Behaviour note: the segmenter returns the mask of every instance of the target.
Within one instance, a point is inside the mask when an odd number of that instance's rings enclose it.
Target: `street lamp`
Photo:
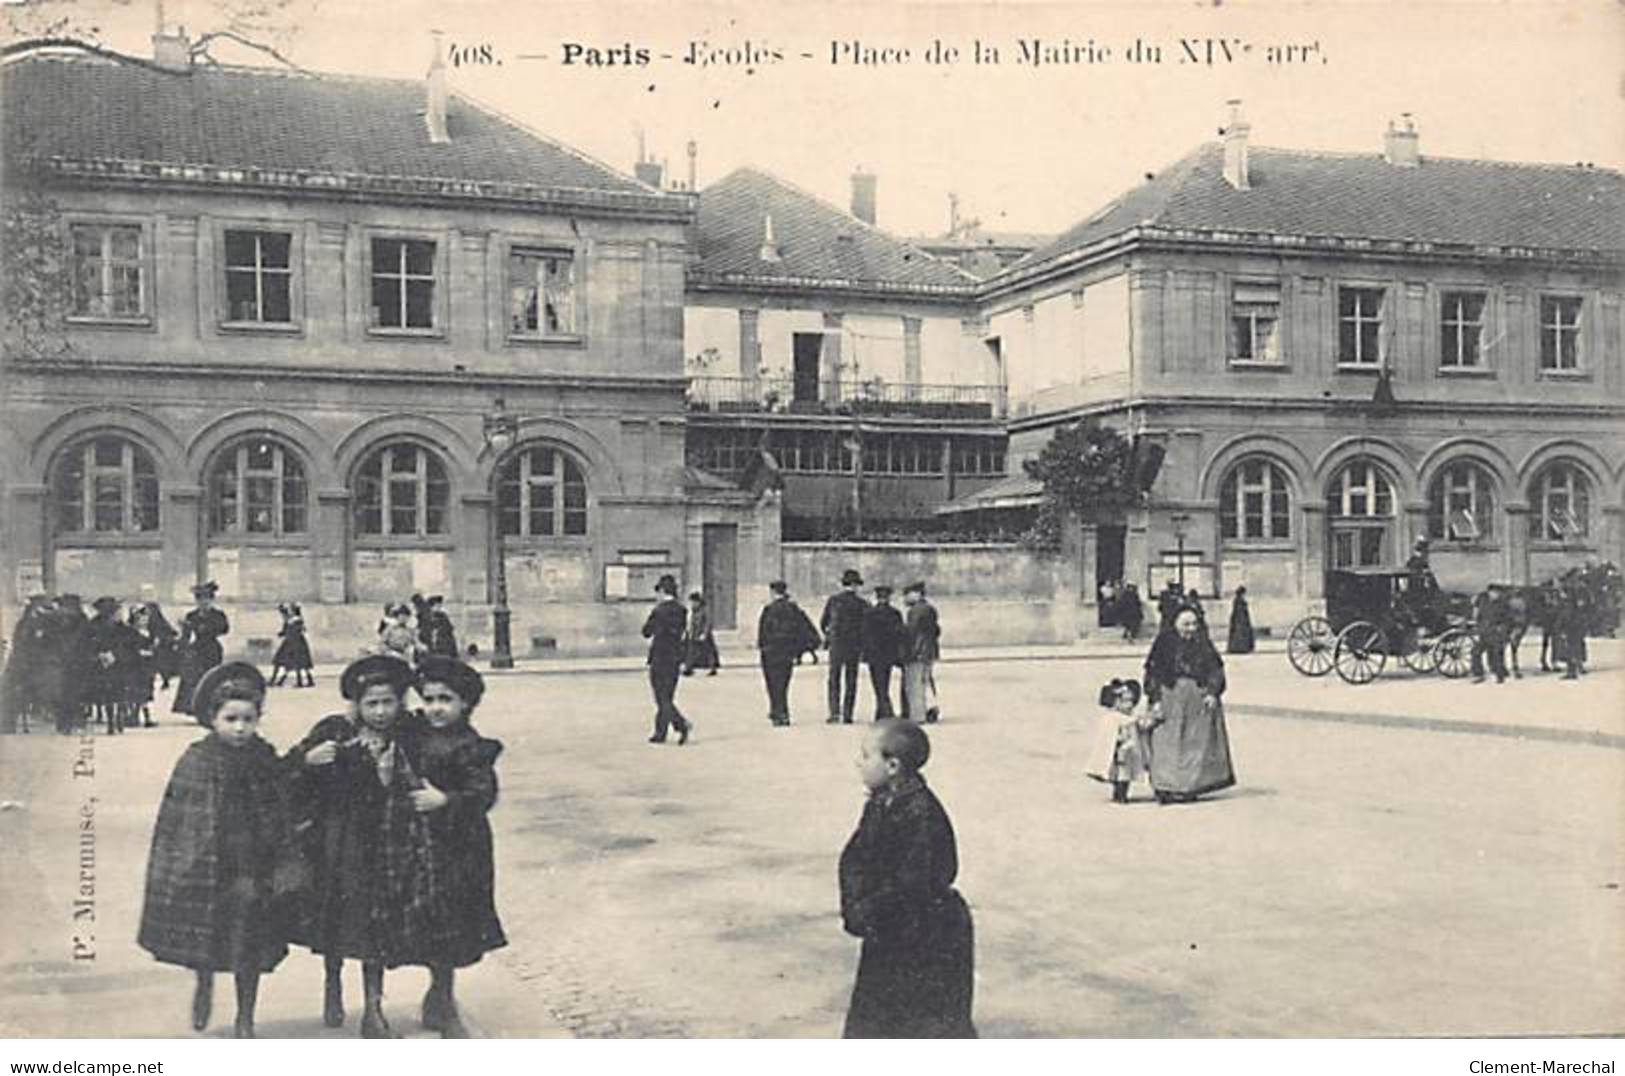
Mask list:
[[[1177,513],[1171,515],[1170,519],[1175,531],[1177,565],[1176,569],[1178,585],[1181,592],[1185,592],[1185,543],[1186,533],[1185,528],[1191,517],[1187,514]]]
[[[511,611],[508,604],[503,524],[500,506],[500,472],[497,473],[498,502],[495,508],[496,601],[493,611],[494,644],[490,664],[493,669],[511,669],[514,665],[511,644]],[[492,452],[494,464],[500,465],[504,455],[517,439],[519,425],[518,416],[506,412],[503,398],[497,397],[492,411],[483,416],[482,430],[486,447]]]

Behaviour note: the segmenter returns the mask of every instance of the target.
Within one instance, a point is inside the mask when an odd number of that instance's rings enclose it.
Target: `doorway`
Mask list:
[[[816,404],[819,399],[824,333],[793,333],[793,403],[800,405]]]
[[[1099,625],[1105,627],[1119,623],[1119,601],[1123,583],[1127,527],[1120,525],[1104,525],[1096,528],[1095,586]]]
[[[702,534],[702,590],[715,630],[733,630],[737,628],[737,559],[738,529],[736,524],[704,524]]]

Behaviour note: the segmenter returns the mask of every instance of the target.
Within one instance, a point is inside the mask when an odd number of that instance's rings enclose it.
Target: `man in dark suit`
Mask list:
[[[676,727],[679,745],[686,744],[693,724],[679,712],[675,704],[675,693],[679,682],[685,647],[684,641],[687,623],[687,611],[677,599],[678,588],[674,575],[662,575],[656,585],[657,602],[642,628],[642,635],[650,640],[647,662],[650,680],[657,708],[654,732],[649,743],[666,743],[669,727]]]
[[[805,612],[789,598],[787,585],[782,579],[770,583],[772,598],[763,609],[758,622],[757,642],[769,703],[769,719],[776,728],[791,725],[788,696],[794,666],[803,654],[811,650],[815,655],[819,642],[818,632]]]
[[[829,598],[822,613],[820,627],[829,656],[827,683],[829,723],[852,723],[857,687],[858,667],[862,651],[864,619],[870,607],[859,591],[864,582],[856,569],[846,569],[841,578],[842,590]]]
[[[889,690],[892,670],[901,664],[905,630],[902,615],[891,603],[892,588],[884,585],[875,586],[875,603],[866,611],[863,628],[862,655],[868,667],[875,698],[875,721],[896,717],[890,699]]]

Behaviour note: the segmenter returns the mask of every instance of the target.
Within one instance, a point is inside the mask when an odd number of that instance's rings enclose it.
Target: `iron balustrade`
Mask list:
[[[690,378],[688,405],[691,412],[805,415],[868,415],[975,421],[1002,418],[1006,412],[1006,388],[1001,385],[917,384],[872,381],[811,382],[788,375],[766,375],[754,378],[700,375]]]

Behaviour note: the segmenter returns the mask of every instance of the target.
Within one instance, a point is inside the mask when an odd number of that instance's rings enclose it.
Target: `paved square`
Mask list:
[[[1617,1033],[1625,1022],[1624,712],[1618,647],[1600,644],[1599,671],[1575,685],[1540,675],[1500,687],[1395,675],[1363,688],[1296,677],[1278,652],[1231,660],[1230,729],[1239,787],[1193,806],[1110,805],[1106,789],[1080,775],[1099,681],[1137,671],[1134,660],[952,662],[939,669],[945,710],[926,773],[959,830],[962,888],[977,917],[977,1023],[985,1036],[1361,1036]],[[793,688],[794,728],[769,728],[758,670],[740,667],[682,682],[678,702],[699,728],[688,747],[646,744],[652,708],[645,679],[630,672],[494,676],[477,725],[506,744],[495,825],[499,908],[513,944],[464,976],[470,1021],[485,1035],[828,1036],[838,1034],[858,950],[838,925],[835,860],[862,807],[853,761],[863,729],[823,724],[823,667],[802,667]],[[72,777],[79,742],[46,735],[0,738],[0,837],[5,843],[0,1033],[18,1035],[185,1035],[186,973],[153,964],[133,943],[150,823],[170,765],[197,730],[178,723],[91,743],[95,778]],[[266,982],[261,1029],[265,1035],[354,1035],[319,1027],[320,965],[301,952]],[[275,690],[264,733],[281,748],[339,701],[332,676],[312,690]],[[80,808],[95,794],[95,924],[73,920]],[[392,973],[387,1007],[399,1027],[412,1030],[421,974]],[[70,940],[94,926],[96,959],[73,961]]]

